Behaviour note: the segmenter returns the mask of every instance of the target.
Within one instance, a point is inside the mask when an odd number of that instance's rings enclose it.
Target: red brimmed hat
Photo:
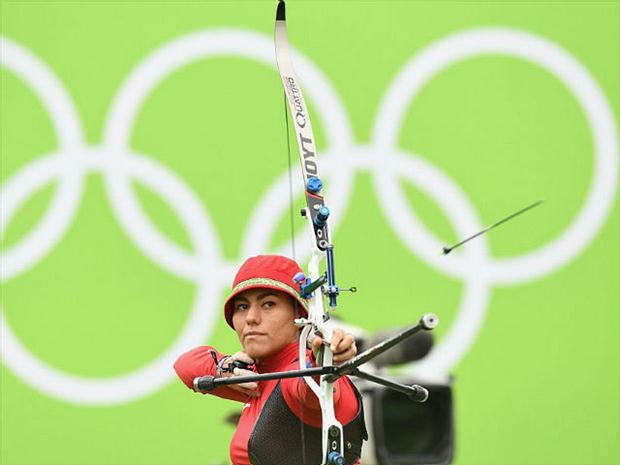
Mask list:
[[[231,293],[224,305],[225,318],[229,326],[233,327],[232,320],[234,309],[234,298],[240,293],[249,289],[260,288],[266,288],[278,290],[286,293],[292,297],[298,302],[303,313],[307,315],[307,301],[301,297],[300,284],[294,281],[292,277],[303,271],[296,262],[286,257],[278,255],[259,255],[248,259],[243,263],[236,275],[231,288]]]

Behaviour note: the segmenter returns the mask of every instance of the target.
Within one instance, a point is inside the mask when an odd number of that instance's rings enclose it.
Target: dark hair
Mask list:
[[[294,309],[295,315],[298,318],[302,316],[303,315],[300,304],[299,303],[294,297],[288,294],[287,294],[289,298],[290,299]]]

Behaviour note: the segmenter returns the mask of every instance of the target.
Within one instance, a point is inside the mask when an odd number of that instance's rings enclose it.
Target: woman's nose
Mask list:
[[[246,315],[246,322],[256,324],[260,323],[260,306],[256,304],[251,304],[251,305]]]

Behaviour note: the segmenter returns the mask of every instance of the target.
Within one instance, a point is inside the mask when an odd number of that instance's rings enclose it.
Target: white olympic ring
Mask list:
[[[573,258],[590,242],[605,220],[614,200],[618,179],[618,136],[612,110],[595,80],[583,66],[567,52],[546,40],[531,34],[509,29],[485,28],[460,33],[441,40],[427,48],[405,65],[390,87],[379,111],[373,137],[377,152],[396,146],[399,126],[394,122],[402,121],[406,109],[424,85],[437,74],[456,62],[486,54],[499,54],[510,55],[530,61],[548,71],[562,82],[571,92],[584,110],[593,135],[596,162],[590,191],[582,209],[565,233],[542,250],[531,252],[519,259],[497,259],[490,262],[486,268],[490,281],[499,284],[511,284],[539,278],[553,271]],[[454,276],[462,276],[467,273],[467,260],[443,260],[435,254],[441,243],[430,234],[422,231],[422,225],[413,219],[416,231],[428,240],[418,242],[416,251],[436,268]],[[404,241],[412,235],[412,226],[395,229]],[[399,210],[403,215],[409,210]]]
[[[322,172],[330,179],[328,197],[336,219],[342,218],[351,194],[355,173],[368,169],[385,210],[386,220],[409,249],[441,273],[464,280],[464,294],[455,320],[443,339],[424,360],[408,367],[417,376],[434,377],[447,375],[470,347],[483,323],[492,285],[524,282],[550,273],[574,258],[593,239],[610,212],[617,186],[618,154],[617,127],[611,109],[595,80],[572,55],[547,40],[529,33],[509,29],[483,28],[459,33],[433,43],[406,64],[391,85],[379,109],[369,146],[356,146],[344,107],[328,80],[311,61],[296,51],[293,60],[327,134],[328,147],[321,154]],[[151,91],[168,75],[191,62],[215,56],[239,56],[275,67],[272,38],[244,30],[221,29],[184,35],[159,48],[138,65],[118,91],[107,116],[102,147],[86,146],[74,106],[53,72],[27,50],[9,39],[1,38],[1,64],[28,83],[45,104],[59,138],[59,149],[19,170],[2,186],[3,212],[0,228],[3,234],[17,209],[36,191],[52,181],[61,183],[46,215],[25,238],[2,254],[1,280],[6,281],[25,272],[50,251],[70,225],[82,194],[84,177],[89,171],[102,173],[113,210],[130,239],[145,256],[164,269],[196,284],[197,292],[193,308],[180,335],[161,357],[133,373],[111,378],[85,378],[62,372],[40,361],[20,343],[0,311],[3,363],[25,382],[36,389],[69,402],[90,405],[114,404],[138,399],[162,387],[174,376],[170,367],[178,354],[207,340],[219,315],[215,304],[221,290],[230,280],[239,262],[224,262],[217,235],[208,214],[193,191],[168,168],[131,150],[128,146],[135,118]],[[537,64],[560,79],[584,109],[595,140],[595,169],[590,192],[583,208],[566,232],[542,249],[518,258],[497,260],[490,257],[484,236],[461,253],[439,260],[440,241],[415,217],[394,179],[403,176],[431,197],[447,214],[460,236],[482,227],[479,218],[463,191],[443,173],[420,157],[397,148],[398,127],[418,91],[437,74],[458,61],[489,53],[512,55]],[[268,250],[276,224],[261,219],[285,214],[289,175],[284,172],[263,196],[252,214],[243,240],[241,258]],[[134,178],[159,195],[177,215],[188,232],[192,246],[191,252],[183,250],[160,233],[139,205],[129,184]],[[302,258],[309,254],[309,242],[296,237]],[[279,253],[289,253],[289,243]]]

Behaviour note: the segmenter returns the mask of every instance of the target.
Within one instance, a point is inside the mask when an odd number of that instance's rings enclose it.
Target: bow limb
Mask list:
[[[307,294],[310,300],[308,318],[295,320],[297,324],[303,327],[300,337],[299,350],[300,370],[305,368],[307,342],[313,331],[330,340],[332,335],[332,331],[324,305],[323,292],[326,283],[331,309],[335,308],[338,289],[334,281],[333,247],[330,242],[329,225],[329,209],[325,206],[322,191],[322,182],[319,177],[319,167],[315,139],[305,101],[293,66],[286,25],[284,0],[280,0],[277,7],[275,31],[275,44],[277,64],[295,131],[295,136],[303,173],[306,201],[305,215],[312,232],[312,254],[308,267],[308,277],[301,277],[302,290],[313,283],[321,285],[312,288]],[[310,377],[303,378],[319,400],[322,413],[322,465],[337,464],[344,464],[344,445],[342,425],[336,420],[333,399],[334,388],[333,382],[322,376],[318,384]],[[332,353],[329,347],[323,346],[317,362],[323,366],[332,366]],[[327,272],[321,276],[319,270],[321,263],[325,258],[327,262]]]

